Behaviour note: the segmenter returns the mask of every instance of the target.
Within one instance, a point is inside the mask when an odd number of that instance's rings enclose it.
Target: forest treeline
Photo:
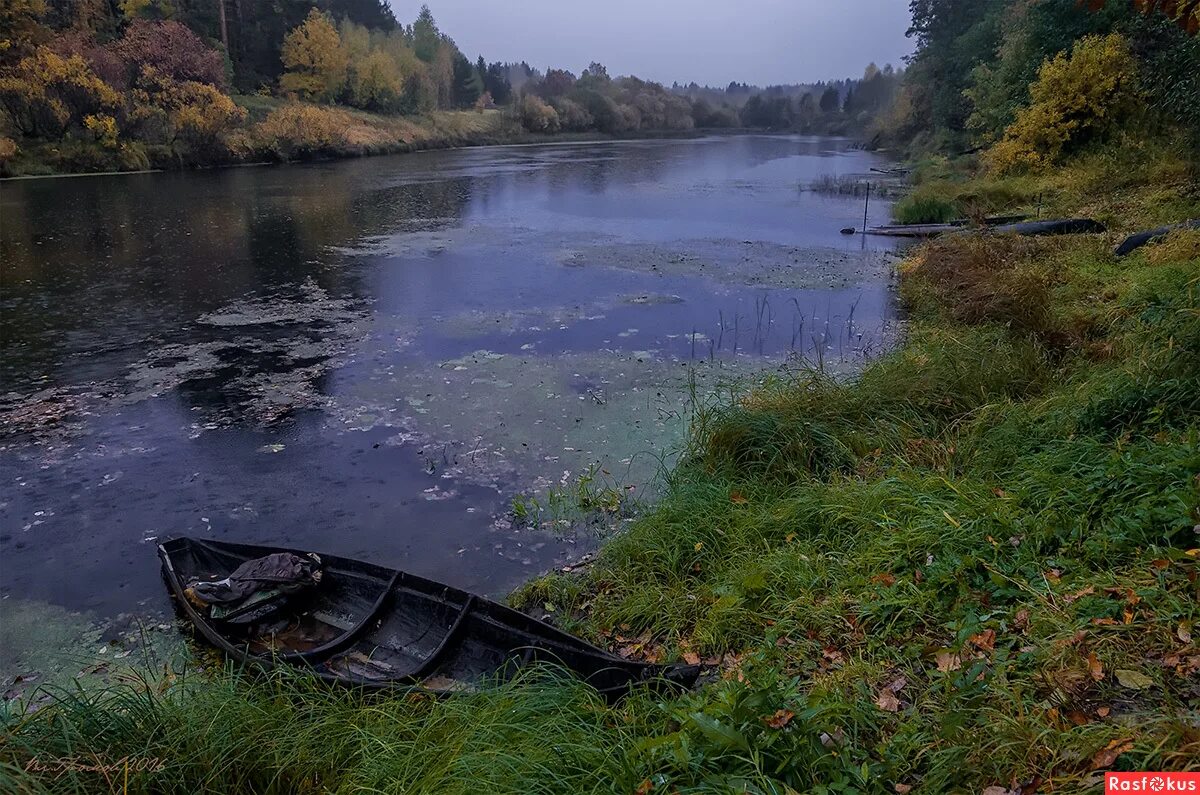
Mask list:
[[[1193,0],[1037,0],[1015,3],[1004,0],[911,0],[912,24],[909,34],[917,43],[892,106],[876,120],[873,136],[876,145],[909,147],[913,151],[965,152],[985,149],[991,165],[1000,169],[1049,164],[1083,147],[1118,134],[1158,134],[1182,131],[1194,146],[1200,139],[1200,1]]]
[[[427,6],[410,25],[398,22],[385,0],[0,0],[0,171],[96,171],[388,151],[424,143],[510,140],[524,134],[593,133],[611,134],[737,127],[843,133],[861,129],[893,102],[903,72],[870,65],[861,79],[760,88],[734,82],[724,89],[661,84],[632,77],[611,77],[603,64],[594,63],[577,76],[566,70],[469,58],[439,27]],[[474,110],[488,119],[427,121],[436,111]]]

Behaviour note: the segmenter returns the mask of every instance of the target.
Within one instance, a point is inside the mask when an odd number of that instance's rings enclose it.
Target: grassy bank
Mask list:
[[[614,708],[571,682],[542,676],[441,702],[415,695],[375,699],[329,691],[297,675],[250,680],[230,672],[161,678],[99,694],[69,695],[31,715],[9,714],[0,751],[0,787],[8,791],[121,791],[125,771],[37,771],[54,759],[157,759],[153,771],[128,770],[130,791],[395,792],[809,792],[1078,791],[1099,786],[1098,770],[1200,769],[1200,647],[1193,637],[1200,612],[1200,232],[1179,233],[1119,261],[1110,252],[1120,233],[1200,214],[1200,190],[1185,158],[1161,143],[1096,152],[1044,177],[977,179],[961,163],[929,162],[920,171],[920,190],[964,206],[1094,215],[1111,224],[1113,234],[1053,239],[958,236],[920,248],[902,267],[901,290],[912,320],[906,343],[846,384],[813,369],[754,385],[739,399],[698,410],[689,449],[660,504],[607,546],[583,576],[557,575],[532,583],[513,598],[524,607],[547,611],[570,628],[632,656],[705,662],[715,680],[697,692],[666,700],[641,692]]]

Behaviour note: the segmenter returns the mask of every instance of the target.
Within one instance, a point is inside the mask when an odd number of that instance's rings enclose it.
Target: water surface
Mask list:
[[[627,497],[652,493],[655,473],[668,464],[685,428],[689,385],[708,392],[740,376],[801,357],[831,365],[859,361],[886,345],[891,314],[887,242],[842,236],[839,229],[862,223],[862,199],[818,196],[801,188],[822,175],[866,174],[876,160],[838,140],[781,135],[475,149],[299,166],[17,182],[0,186],[0,589],[3,595],[103,615],[165,607],[153,542],[179,533],[310,548],[367,559],[494,595],[583,553],[597,538],[559,525],[523,527],[509,515],[514,493],[545,496],[591,473]]]

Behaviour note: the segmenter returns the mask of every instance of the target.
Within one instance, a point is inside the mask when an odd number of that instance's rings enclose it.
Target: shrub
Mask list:
[[[1003,138],[986,153],[985,160],[995,172],[1004,172],[1020,168],[1039,168],[1054,163],[1079,145],[1104,134],[1138,107],[1141,98],[1136,87],[1136,62],[1127,41],[1117,33],[1103,37],[1088,36],[1078,40],[1070,56],[1061,53],[1053,59],[1043,63],[1036,81],[1030,86],[1031,104],[1018,111],[1016,119],[1006,130]]]
[[[71,127],[82,128],[84,116],[119,107],[121,96],[92,72],[87,62],[78,55],[64,57],[45,47],[38,47],[33,54],[22,59],[14,69],[6,71],[0,78],[0,102],[16,129],[26,136],[59,138]]]
[[[264,149],[280,159],[302,158],[325,154],[331,154],[348,143],[349,116],[344,112],[298,103],[291,103],[274,111],[255,127],[254,137]]]
[[[552,104],[559,117],[561,127],[565,130],[578,132],[588,130],[593,125],[594,121],[591,115],[582,105],[564,97],[552,100]]]
[[[530,132],[552,133],[557,132],[561,126],[559,116],[555,109],[533,94],[527,94],[521,99],[520,110],[521,124]]]

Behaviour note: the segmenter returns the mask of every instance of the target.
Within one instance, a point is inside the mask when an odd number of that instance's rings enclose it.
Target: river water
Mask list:
[[[782,136],[743,136],[684,140],[485,148],[284,167],[8,182],[0,186],[0,589],[9,604],[40,604],[100,616],[166,609],[154,541],[182,533],[308,548],[372,560],[487,593],[500,594],[535,574],[576,559],[623,519],[620,513],[582,524],[551,511],[513,519],[514,494],[546,507],[585,486],[629,503],[653,494],[655,476],[680,447],[691,395],[717,392],[737,378],[800,358],[850,368],[887,344],[892,319],[887,241],[842,236],[840,228],[862,225],[863,199],[820,195],[803,188],[824,175],[866,175],[876,159],[841,140]],[[885,220],[886,203],[876,203],[871,221]]]

